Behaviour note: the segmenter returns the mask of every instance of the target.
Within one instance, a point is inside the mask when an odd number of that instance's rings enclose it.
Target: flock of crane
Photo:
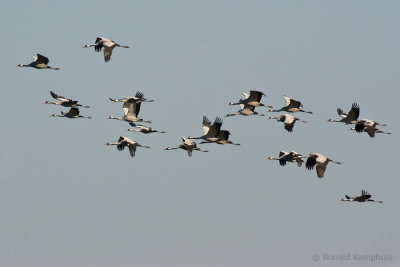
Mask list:
[[[227,105],[239,105],[240,109],[236,112],[231,114],[227,114],[226,117],[241,115],[248,116],[253,115],[266,116],[254,110],[258,107],[267,107],[269,112],[288,112],[277,116],[268,117],[283,123],[285,131],[292,132],[296,121],[307,122],[287,113],[304,112],[302,113],[314,114],[310,111],[305,111],[301,102],[288,97],[284,95],[283,97],[286,103],[281,109],[274,110],[272,106],[266,105],[260,102],[265,93],[253,90],[248,94],[243,92],[244,98],[235,103],[231,102]],[[206,116],[203,116],[203,135],[196,137],[190,136],[186,138],[182,137],[182,144],[175,147],[166,147],[164,150],[182,149],[187,151],[189,157],[191,157],[193,151],[209,152],[198,147],[195,139],[201,140],[200,144],[214,143],[223,145],[225,144],[240,145],[229,140],[230,132],[227,130],[220,130],[223,123],[221,118],[217,116],[213,124]],[[108,119],[113,119],[127,122],[134,128],[129,128],[128,131],[136,132],[140,132],[144,134],[155,133],[166,133],[138,123],[150,123],[152,122],[138,117],[142,102],[152,102],[155,100],[147,100],[142,93],[138,91],[135,96],[118,99],[109,98],[111,102],[118,102],[122,103],[123,116],[119,117],[109,116]],[[307,159],[305,165],[308,170],[312,170],[315,166],[318,178],[322,178],[329,162],[341,164],[319,153],[311,153],[306,157],[294,151],[287,152],[280,151],[279,156],[275,157],[269,156],[267,160],[278,160],[281,166],[285,166],[287,162],[297,163],[300,168],[303,163],[303,159]],[[350,111],[346,114],[340,107],[336,110],[341,119],[339,120],[329,119],[328,122],[338,122],[355,125],[355,126],[349,130],[353,130],[359,133],[366,132],[372,139],[376,133],[391,134],[390,132],[385,132],[375,127],[379,126],[386,126],[375,121],[367,119],[358,119],[360,113],[360,109],[358,103],[353,103]],[[70,119],[79,118],[85,118],[90,119],[93,117],[81,115],[79,108],[89,108],[89,106],[79,104],[77,100],[73,100],[59,95],[50,90],[51,96],[59,102],[45,101],[44,104],[50,104],[59,105],[70,109],[69,111],[51,115],[53,117],[65,117]],[[110,61],[114,47],[130,48],[127,46],[122,46],[111,40],[98,36],[94,44],[87,44],[82,47],[85,48],[94,47],[95,51],[99,52],[103,49],[105,63]],[[104,145],[112,146],[115,145],[120,152],[127,146],[131,157],[134,157],[137,147],[151,148],[148,146],[142,145],[128,137],[120,136],[116,143],[108,142]],[[21,64],[16,65],[19,67],[30,67],[38,69],[49,69],[58,70],[60,69],[48,66],[49,59],[43,55],[37,54],[37,56],[33,56],[34,61],[27,65]],[[341,201],[372,202],[382,203],[382,201],[376,201],[371,199],[371,195],[362,189],[362,196],[352,197],[346,196]]]

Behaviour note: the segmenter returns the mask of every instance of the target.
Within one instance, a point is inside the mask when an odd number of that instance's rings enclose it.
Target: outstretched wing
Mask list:
[[[186,138],[183,138],[184,144],[184,145],[189,146],[196,147],[196,143],[190,139]]]
[[[112,53],[113,49],[113,47],[110,47],[104,46],[104,58],[105,62],[108,62],[111,58]]]
[[[143,99],[144,96],[143,93],[142,93],[139,91],[138,90],[135,96],[135,97],[139,99]]]
[[[371,126],[367,126],[365,129],[365,130],[371,138],[374,138],[375,136],[375,134],[377,130],[376,128]]]
[[[289,106],[291,98],[290,98],[285,95],[283,95],[283,97],[286,103],[286,106]]]
[[[204,135],[206,135],[209,131],[211,126],[211,122],[209,120],[206,116],[203,116],[203,121],[202,126]]]
[[[244,99],[248,99],[250,95],[246,93],[242,92],[242,95],[246,98]]]
[[[319,164],[316,166],[316,170],[318,178],[323,178],[324,174],[325,171],[327,166],[324,164]]]
[[[71,99],[69,99],[63,96],[58,95],[52,91],[50,91],[51,96],[55,99],[62,101],[68,102],[72,105],[79,103],[77,102],[79,101],[74,101]]]
[[[126,101],[123,105],[123,110],[125,115],[129,115],[128,114],[136,117],[138,116],[140,109],[141,103]]]
[[[284,122],[284,127],[287,131],[292,132],[293,130],[293,126],[294,128],[295,121],[293,121],[290,123]]]
[[[280,151],[279,156],[279,158],[287,154],[288,153],[284,151]]]
[[[37,54],[37,58],[36,62],[39,63],[43,63],[47,65],[49,63],[49,59],[46,57],[40,54]]]
[[[360,133],[364,130],[365,126],[365,122],[361,120],[357,122],[355,126],[355,131],[359,133]]]
[[[341,108],[337,108],[337,111],[338,115],[342,117],[342,118],[346,118],[347,117],[347,113],[344,113],[342,109]]]
[[[220,129],[222,125],[223,122],[221,118],[220,117],[216,117],[215,121],[214,122],[211,126],[209,131],[208,131],[207,135],[212,136],[218,137],[217,136],[219,135]]]
[[[122,142],[117,145],[117,149],[120,151],[123,151],[125,147],[126,145],[127,147],[127,142],[124,141]]]
[[[291,108],[299,108],[303,107],[301,102],[298,101],[293,99],[290,99],[290,101],[288,107]]]
[[[130,144],[128,144],[129,152],[130,152],[130,156],[133,157],[135,156],[136,149],[136,145]]]
[[[136,115],[137,117],[139,115],[141,104],[141,102],[136,102],[138,103],[134,103],[133,107]]]
[[[97,37],[95,42],[95,46],[94,48],[96,52],[100,52],[103,47],[103,39],[101,37]]]
[[[363,196],[368,199],[371,198],[371,193],[370,195],[367,191],[363,190],[362,191],[362,196]]]
[[[226,130],[220,130],[218,136],[218,140],[228,140],[229,138],[230,132]]]
[[[352,106],[352,107],[347,116],[347,117],[350,121],[357,120],[359,116],[360,110],[359,105],[357,103],[353,103]]]
[[[248,98],[249,102],[254,102],[252,101],[260,102],[262,97],[265,94],[259,91],[252,91],[254,90],[250,91],[250,96]]]
[[[310,170],[312,170],[317,163],[316,158],[317,160],[317,155],[311,154],[307,159],[306,164],[306,168]]]
[[[58,95],[51,91],[50,92],[51,96],[55,99],[57,99],[61,97],[61,98],[65,98],[63,97]]]
[[[124,150],[125,146],[129,145],[128,144],[126,140],[125,141],[125,137],[121,136],[120,137],[118,141],[117,148],[120,151]]]
[[[74,117],[79,115],[79,113],[80,113],[78,108],[74,107],[70,108],[70,109],[68,113],[72,116]]]

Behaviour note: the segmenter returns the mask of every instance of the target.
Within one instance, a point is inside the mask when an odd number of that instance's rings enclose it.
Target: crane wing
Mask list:
[[[218,140],[228,140],[229,138],[230,132],[226,130],[220,130],[218,136]]]
[[[347,116],[347,118],[351,121],[357,120],[359,116],[360,110],[359,105],[357,103],[353,103],[352,106],[352,107]]]
[[[375,134],[377,130],[375,127],[371,126],[367,126],[365,129],[365,130],[371,138],[374,138],[375,136]]]
[[[318,178],[323,178],[324,174],[325,171],[327,166],[324,164],[319,164],[316,166],[316,170]]]
[[[222,125],[223,122],[221,118],[217,116],[214,122],[211,126],[210,129],[207,134],[208,136],[217,137],[219,135],[220,129]]]
[[[140,109],[140,103],[124,102],[123,106],[123,110],[125,115],[129,115],[128,114],[133,116],[136,117],[138,116]]]
[[[74,107],[70,108],[70,109],[68,113],[72,116],[74,116],[74,117],[79,115],[79,113],[80,113],[78,108]]]
[[[280,151],[279,155],[279,159],[280,158],[283,156],[287,154],[288,153],[284,151]]]
[[[367,191],[363,190],[362,191],[362,196],[365,196],[367,198],[371,198],[371,193],[370,195]]]
[[[211,126],[211,122],[209,120],[206,116],[203,116],[203,121],[202,126],[204,135],[206,135],[209,131]]]
[[[108,62],[110,60],[112,53],[113,47],[110,47],[104,46],[104,58],[105,62]]]
[[[129,152],[130,152],[130,156],[133,157],[135,156],[136,149],[136,145],[130,144],[128,144]]]
[[[283,97],[286,103],[286,106],[289,106],[291,98],[290,98],[285,95],[283,95]]]
[[[64,97],[58,95],[52,91],[50,91],[51,96],[55,99],[64,98]]]
[[[249,94],[242,92],[242,96],[243,94],[246,100],[247,99],[249,98]]]
[[[129,108],[125,107],[122,108],[122,109],[125,116],[128,114]]]
[[[313,154],[311,154],[307,159],[306,164],[306,168],[310,170],[312,170],[317,163],[316,159],[317,157],[317,155]]]
[[[95,42],[95,46],[94,48],[96,52],[100,52],[103,47],[103,38],[99,37],[97,37]]]
[[[188,146],[192,146],[196,147],[196,143],[193,141],[187,138],[183,138],[184,144]]]
[[[248,99],[251,103],[251,101],[255,101],[260,102],[262,98],[262,96],[265,94],[261,93],[263,92],[257,91],[252,90],[251,92],[250,90],[250,97],[249,95]]]
[[[40,54],[37,54],[37,58],[36,62],[39,63],[43,63],[47,65],[49,63],[49,59],[46,57]]]
[[[342,109],[341,108],[337,108],[337,111],[338,115],[342,117],[342,118],[346,118],[347,117],[347,113],[344,113]]]
[[[288,106],[290,108],[299,108],[303,107],[301,102],[298,101],[293,99],[290,99],[290,102]]]
[[[143,99],[144,95],[144,94],[139,91],[138,90],[135,96],[135,97],[139,99]]]
[[[287,131],[292,132],[293,131],[294,123],[295,122],[291,123],[284,123],[284,127]]]
[[[365,127],[365,122],[363,121],[358,121],[355,126],[355,131],[359,133],[361,133],[364,129],[366,126]]]

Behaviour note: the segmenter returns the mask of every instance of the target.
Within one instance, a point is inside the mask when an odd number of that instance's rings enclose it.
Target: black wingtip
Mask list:
[[[216,117],[215,122],[216,123],[221,123],[222,125],[223,121],[220,117]]]
[[[139,91],[138,90],[135,96],[136,97],[142,99],[144,96],[144,94]]]

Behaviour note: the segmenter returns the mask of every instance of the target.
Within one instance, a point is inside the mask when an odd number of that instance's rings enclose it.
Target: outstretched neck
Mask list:
[[[282,108],[278,110],[270,109],[269,108],[268,112],[279,112],[284,111],[284,108]]]
[[[108,119],[122,120],[125,120],[121,117],[117,117],[109,116]]]
[[[117,99],[109,98],[111,102],[123,102],[123,99]]]
[[[114,145],[118,145],[118,143],[113,143],[109,142],[104,145],[107,145],[109,146]]]
[[[168,147],[163,150],[168,150],[179,149],[179,147]]]
[[[299,109],[301,110],[298,111],[310,114],[314,114],[310,111],[307,111]]]
[[[91,108],[89,106],[77,104],[76,106],[79,106],[83,108]]]
[[[329,161],[337,164],[341,164],[341,162],[334,161],[330,159],[327,160]]]
[[[295,118],[295,120],[305,123],[307,123],[307,121],[302,120],[298,118]]]

